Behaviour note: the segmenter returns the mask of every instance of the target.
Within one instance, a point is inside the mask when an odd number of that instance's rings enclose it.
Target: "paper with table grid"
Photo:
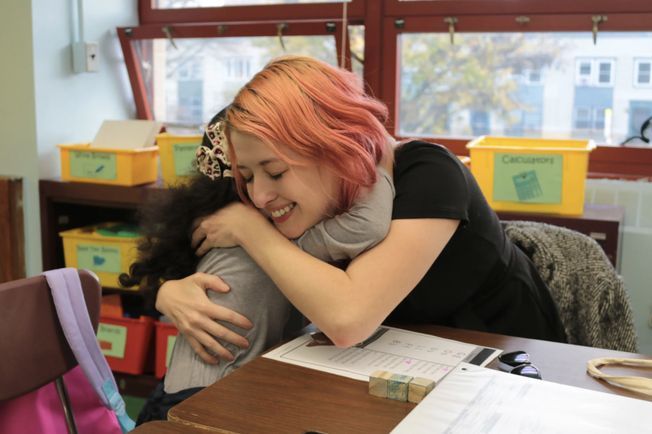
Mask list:
[[[326,344],[316,344],[311,335],[303,335],[265,354],[263,357],[327,372],[359,380],[368,381],[369,375],[376,370],[383,370],[415,377],[422,377],[438,381],[463,361],[484,366],[499,355],[501,350],[479,346],[406,330],[383,326],[369,339],[357,346],[345,349]]]

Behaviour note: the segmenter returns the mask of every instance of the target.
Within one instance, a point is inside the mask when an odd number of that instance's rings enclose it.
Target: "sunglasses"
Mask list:
[[[536,379],[542,379],[539,369],[531,363],[530,356],[529,354],[523,351],[516,351],[502,354],[498,358],[499,362],[498,366],[500,370],[514,374]]]

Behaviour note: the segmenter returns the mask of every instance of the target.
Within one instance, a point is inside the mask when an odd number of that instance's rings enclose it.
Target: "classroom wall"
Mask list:
[[[23,177],[25,225],[25,234],[33,248],[26,248],[26,256],[37,256],[40,264],[40,250],[34,250],[34,246],[38,247],[40,239],[39,226],[34,226],[36,219],[28,217],[35,212],[38,173],[36,139],[35,98],[34,91],[32,22],[31,18],[32,10],[30,2],[22,0],[3,0],[0,4],[0,15],[2,19],[0,30],[0,56],[2,63],[0,70],[0,175]],[[34,267],[28,267],[27,273],[33,272]]]
[[[624,279],[625,286],[630,297],[639,344],[639,352],[646,354],[652,354],[652,271],[650,271],[650,253],[652,249],[652,183],[648,182],[625,181],[604,179],[591,179],[586,181],[586,203],[617,205],[625,207],[625,221],[621,241],[621,264],[620,271]]]
[[[136,0],[113,0],[106,2],[83,1],[83,17],[85,40],[99,43],[99,72],[75,74],[72,69],[71,43],[77,29],[76,0],[3,0],[0,4],[0,14],[3,18],[3,25],[0,31],[0,56],[3,60],[3,66],[0,70],[0,175],[23,176],[27,274],[31,275],[41,272],[40,228],[38,196],[38,179],[60,176],[59,157],[56,144],[91,140],[104,119],[126,119],[135,117],[135,108],[115,30],[116,26],[136,25],[138,21]]]

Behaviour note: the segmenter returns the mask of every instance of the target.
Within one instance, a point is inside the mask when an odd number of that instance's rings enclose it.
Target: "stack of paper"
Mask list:
[[[535,433],[547,434],[562,433],[585,434],[608,433],[652,433],[652,403],[646,401],[533,379],[463,363],[454,370],[393,430],[391,434],[480,433],[486,434]]]
[[[122,149],[133,149],[154,146],[156,137],[159,132],[162,124],[158,122],[146,120],[106,120],[102,124],[98,132],[90,145],[91,148]]]

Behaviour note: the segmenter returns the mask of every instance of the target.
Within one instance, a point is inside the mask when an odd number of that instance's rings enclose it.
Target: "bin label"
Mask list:
[[[117,171],[116,156],[114,153],[82,151],[70,151],[70,173],[71,177],[110,180],[115,180],[117,177]]]
[[[124,359],[126,346],[127,332],[127,327],[123,326],[104,323],[100,323],[98,328],[97,339],[103,354],[107,356]]]
[[[165,364],[166,369],[168,368],[173,349],[176,341],[176,335],[171,335],[167,337],[167,342]]]
[[[196,158],[196,150],[199,145],[196,143],[176,143],[172,145],[173,152],[173,156],[175,176],[187,176],[194,169],[193,164]]]
[[[91,270],[96,272],[121,273],[121,253],[119,247],[108,246],[88,244],[77,244],[77,267]]]
[[[495,153],[494,161],[493,201],[500,201],[557,204],[561,203],[563,174],[563,155],[545,154],[527,154]]]

